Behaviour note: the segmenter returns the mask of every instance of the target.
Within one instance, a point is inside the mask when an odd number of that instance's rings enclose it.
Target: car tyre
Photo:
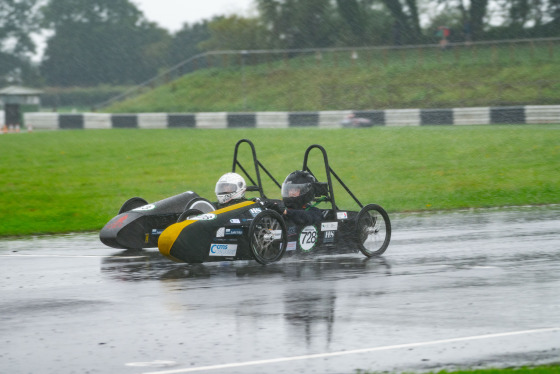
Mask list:
[[[287,232],[285,222],[280,214],[271,210],[264,210],[255,217],[249,228],[249,238],[251,251],[256,261],[263,265],[278,261],[282,258],[286,250],[287,242]]]
[[[118,213],[119,214],[135,209],[148,204],[148,203],[145,199],[138,197],[133,197],[129,199],[121,206],[121,207]]]
[[[177,222],[182,222],[188,219],[192,219],[192,218],[204,213],[201,210],[197,209],[185,209],[179,217],[178,216]]]
[[[362,208],[357,217],[356,222],[356,229],[358,246],[360,250],[365,256],[370,257],[378,256],[384,253],[389,245],[391,236],[391,225],[389,217],[385,210],[381,206],[374,204],[369,204]]]

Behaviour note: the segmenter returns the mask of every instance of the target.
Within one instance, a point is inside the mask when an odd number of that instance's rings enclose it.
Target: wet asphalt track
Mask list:
[[[153,250],[130,254],[102,246],[95,233],[0,241],[0,373],[334,373],[353,373],[357,369],[376,371],[420,371],[459,367],[502,366],[560,362],[560,206],[425,214],[393,215],[393,240],[384,257],[367,261],[361,254],[284,261],[264,267],[253,262],[225,263],[193,266],[169,262]]]

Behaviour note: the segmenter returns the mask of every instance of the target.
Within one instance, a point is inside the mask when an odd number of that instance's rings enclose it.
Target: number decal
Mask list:
[[[308,252],[312,250],[315,245],[317,241],[318,235],[317,229],[313,226],[306,226],[301,232],[299,238],[299,246],[303,252]]]

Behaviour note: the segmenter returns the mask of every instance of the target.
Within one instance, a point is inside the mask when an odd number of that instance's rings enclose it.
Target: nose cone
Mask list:
[[[158,248],[161,254],[173,261],[180,262],[184,262],[184,260],[176,257],[172,255],[172,250],[175,243],[183,231],[189,226],[197,222],[193,220],[185,220],[185,221],[173,224],[163,231],[158,240]]]
[[[133,212],[126,212],[116,216],[107,223],[100,232],[100,238],[101,242],[110,247],[122,249],[139,249],[144,246],[145,238],[144,227],[137,221],[141,216],[140,214]]]

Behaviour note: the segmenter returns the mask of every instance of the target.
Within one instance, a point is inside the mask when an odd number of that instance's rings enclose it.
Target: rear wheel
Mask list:
[[[185,209],[185,211],[188,209],[196,209],[201,211],[201,213],[208,213],[212,211],[217,210],[216,209],[212,203],[208,200],[204,198],[195,198],[188,203]]]
[[[192,219],[192,218],[204,213],[201,210],[197,209],[185,209],[182,214],[178,217],[177,222],[181,222],[186,220],[188,219]]]
[[[365,256],[370,257],[379,256],[385,252],[389,244],[391,236],[391,224],[387,213],[381,206],[374,204],[369,204],[360,211],[357,217],[356,226],[358,246],[360,250]]]
[[[142,198],[138,197],[135,197],[128,199],[121,207],[118,213],[119,214],[135,209],[148,204],[148,202]]]
[[[256,261],[262,264],[266,264],[278,261],[282,258],[286,250],[287,240],[286,226],[282,217],[276,211],[266,210],[258,214],[252,222],[249,228],[249,236],[251,251]]]

